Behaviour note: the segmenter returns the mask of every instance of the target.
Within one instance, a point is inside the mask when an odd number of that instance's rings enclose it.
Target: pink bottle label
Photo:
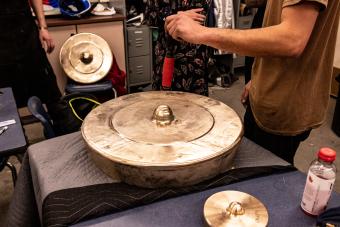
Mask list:
[[[302,200],[301,205],[302,209],[308,213],[312,215],[318,215],[324,211],[325,210],[333,188],[335,180],[335,178],[331,179],[324,179],[317,176],[313,173],[309,171],[307,178]]]

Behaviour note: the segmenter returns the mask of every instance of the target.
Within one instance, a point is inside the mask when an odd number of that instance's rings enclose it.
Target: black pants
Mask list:
[[[36,58],[32,58],[19,61],[14,64],[0,65],[0,74],[1,76],[0,87],[12,87],[13,91],[17,104],[19,108],[27,105],[28,98],[32,96],[38,96],[48,106],[53,103],[58,102],[61,95],[57,85],[56,79],[53,72],[51,67],[47,61],[47,60],[42,59],[46,56],[40,56],[39,55],[40,59]]]
[[[279,157],[292,164],[294,164],[294,157],[300,143],[301,142],[307,139],[310,134],[311,130],[309,130],[301,134],[294,136],[284,136],[272,134],[265,131],[260,128],[256,123],[249,105],[244,116],[245,136],[259,145],[270,151]]]
[[[0,14],[0,87],[12,87],[17,104],[19,108],[27,105],[28,98],[32,96],[38,96],[48,107],[53,106],[48,109],[54,109],[53,105],[58,102],[61,96],[53,70],[41,45],[39,38],[39,33],[30,11],[25,10],[24,5],[20,12],[13,11],[21,9],[12,9],[11,13],[5,14],[4,13]]]

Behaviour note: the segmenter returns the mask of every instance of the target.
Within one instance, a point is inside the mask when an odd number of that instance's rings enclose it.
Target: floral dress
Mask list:
[[[171,90],[177,91],[185,91],[208,96],[208,77],[207,66],[209,58],[208,53],[208,47],[203,45],[194,45],[182,42],[173,41],[171,41],[175,60],[175,66]],[[154,43],[153,80],[153,90],[161,90],[163,64],[169,42],[169,38],[164,29],[165,18],[170,15],[175,14],[179,11],[183,11],[196,8],[204,8],[203,14],[207,15],[209,9],[211,4],[211,0],[147,0],[146,3],[145,13],[148,26],[157,27],[158,35]]]

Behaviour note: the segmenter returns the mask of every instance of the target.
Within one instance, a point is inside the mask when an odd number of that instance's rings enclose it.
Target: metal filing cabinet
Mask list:
[[[152,77],[151,78],[152,72],[151,74],[152,64],[152,56],[151,29],[145,25],[140,27],[127,27],[128,51],[128,70],[129,68],[128,77],[128,86],[130,87],[134,86],[147,84],[151,83]]]

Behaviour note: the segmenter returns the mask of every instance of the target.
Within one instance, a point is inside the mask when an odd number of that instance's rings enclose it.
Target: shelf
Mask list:
[[[75,19],[70,19],[61,17],[47,18],[46,19],[46,20],[48,27],[55,27],[60,26],[75,25],[86,24],[97,23],[106,22],[121,21],[125,20],[125,16],[121,14],[114,14],[116,15],[108,16],[90,16],[85,18]]]

